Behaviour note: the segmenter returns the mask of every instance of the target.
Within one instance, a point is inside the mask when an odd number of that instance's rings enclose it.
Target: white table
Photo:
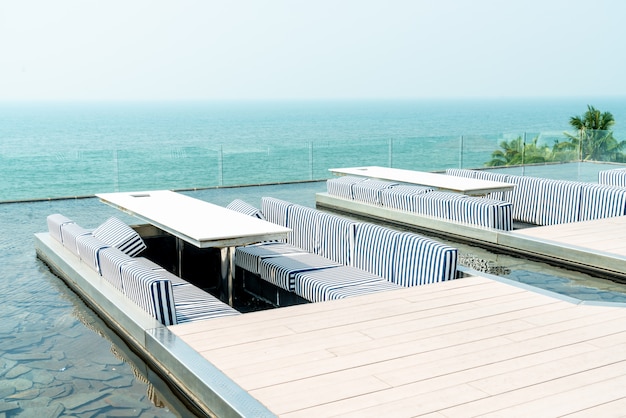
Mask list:
[[[234,247],[258,242],[285,238],[291,229],[233,211],[224,207],[216,205],[178,193],[166,190],[157,191],[106,193],[95,195],[103,202],[153,225],[177,238],[177,246],[179,253],[179,275],[183,241],[200,248],[220,248],[222,259],[221,273],[223,282],[226,282],[228,302],[232,305],[232,288]]]
[[[368,166],[366,167],[338,168],[329,169],[333,174],[340,175],[349,175],[374,178],[433,187],[437,189],[451,191],[469,195],[484,195],[488,193],[504,191],[511,191],[515,184],[462,177],[442,174],[376,166]]]

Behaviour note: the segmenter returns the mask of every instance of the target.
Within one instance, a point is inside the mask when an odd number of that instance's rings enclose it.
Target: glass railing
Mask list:
[[[260,144],[243,147],[232,145],[147,148],[101,149],[85,149],[50,153],[34,151],[28,154],[0,153],[0,201],[9,201],[81,196],[87,196],[102,192],[162,189],[187,189],[322,180],[330,177],[329,168],[375,165],[423,171],[442,171],[448,168],[506,168],[506,171],[524,175],[534,175],[528,167],[561,164],[560,178],[588,181],[589,175],[582,175],[580,166],[562,164],[570,162],[624,162],[626,149],[608,132],[592,131],[570,138],[561,133],[534,133],[425,137],[361,140],[357,142],[341,140],[277,144]]]

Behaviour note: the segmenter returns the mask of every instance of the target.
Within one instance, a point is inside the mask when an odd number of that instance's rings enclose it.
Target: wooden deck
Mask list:
[[[626,216],[615,217],[581,222],[529,228],[514,231],[515,234],[543,239],[553,241],[562,244],[573,245],[597,251],[606,252],[619,255],[626,257]]]
[[[577,304],[506,283],[480,277],[470,277],[444,283],[331,302],[302,305],[170,327],[172,331],[244,389],[279,416],[292,417],[403,417],[427,415],[441,417],[494,416],[609,416],[622,415],[626,409],[626,308]]]

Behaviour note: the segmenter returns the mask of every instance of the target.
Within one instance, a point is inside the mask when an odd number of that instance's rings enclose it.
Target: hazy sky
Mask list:
[[[0,0],[0,100],[123,100],[397,98],[539,96],[626,96],[626,0],[524,0],[517,1],[491,0],[331,0],[282,1],[268,0],[105,0]]]

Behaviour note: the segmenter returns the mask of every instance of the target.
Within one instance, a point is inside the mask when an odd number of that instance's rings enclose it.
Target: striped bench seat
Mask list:
[[[294,292],[295,288],[295,274],[301,272],[340,266],[340,264],[324,257],[319,256],[315,254],[308,253],[304,254],[291,254],[268,258],[261,260],[259,266],[259,274],[262,279],[269,282],[282,289]]]
[[[294,292],[298,295],[312,302],[319,302],[383,291],[398,289],[402,288],[380,277],[359,269],[347,266],[339,266],[317,270],[299,272],[295,274],[295,283]]]
[[[173,285],[173,291],[175,306],[176,321],[178,324],[182,323],[228,316],[240,315],[240,312],[231,307],[209,293],[189,283]]]
[[[259,264],[263,259],[290,254],[307,254],[307,252],[302,249],[286,243],[266,243],[262,244],[255,244],[236,248],[234,265],[255,274],[259,274]]]

